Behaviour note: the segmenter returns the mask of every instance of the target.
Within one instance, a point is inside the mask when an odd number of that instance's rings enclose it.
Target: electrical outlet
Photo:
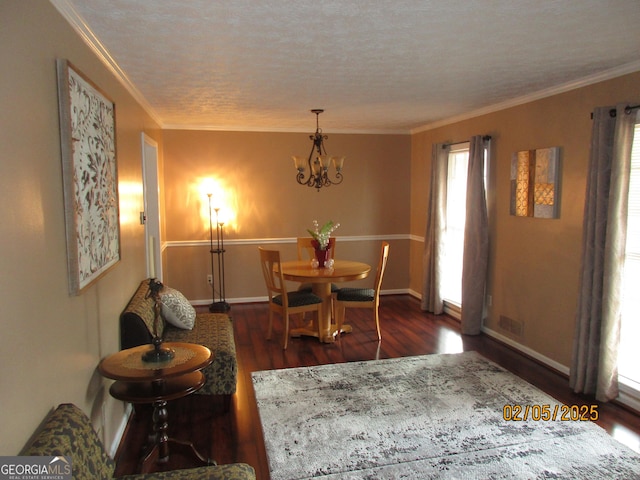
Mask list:
[[[210,285],[212,285],[213,281],[213,276],[211,275],[207,275],[207,283]]]

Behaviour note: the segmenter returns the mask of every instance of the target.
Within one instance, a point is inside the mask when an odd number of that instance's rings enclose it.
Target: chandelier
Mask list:
[[[329,137],[323,135],[319,125],[319,114],[323,112],[323,109],[314,109],[310,111],[316,115],[316,121],[317,125],[315,134],[308,136],[313,143],[308,159],[301,156],[293,156],[294,163],[297,170],[297,174],[296,179],[299,184],[314,187],[319,191],[321,187],[327,187],[335,184],[339,184],[343,181],[342,168],[346,156],[333,156],[327,155],[323,142]],[[335,174],[333,179],[329,179],[329,167],[332,163],[335,170]],[[305,177],[307,167],[309,170],[309,176]],[[314,149],[317,154],[314,156]]]

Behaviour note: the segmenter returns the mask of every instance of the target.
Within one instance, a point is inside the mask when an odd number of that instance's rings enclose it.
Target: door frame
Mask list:
[[[162,260],[162,233],[161,224],[158,157],[158,143],[142,131],[141,137],[142,155],[143,192],[144,212],[140,215],[145,227],[145,248],[147,276],[155,278],[161,281],[163,277]]]

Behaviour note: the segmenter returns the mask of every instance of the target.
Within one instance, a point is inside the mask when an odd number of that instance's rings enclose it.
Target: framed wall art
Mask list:
[[[511,184],[510,207],[510,214],[517,216],[544,218],[559,218],[560,182],[560,147],[554,147],[541,149],[520,151],[513,154],[511,166],[510,180]]]
[[[115,134],[115,104],[95,85],[67,60],[57,59],[57,67],[60,129],[69,285],[70,295],[78,295],[120,261],[120,238],[118,185]]]

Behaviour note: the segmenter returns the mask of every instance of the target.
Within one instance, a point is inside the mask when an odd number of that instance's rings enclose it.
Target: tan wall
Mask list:
[[[138,213],[142,208],[140,137],[142,130],[161,142],[161,132],[157,126],[106,69],[48,1],[3,1],[0,5],[0,57],[3,71],[0,82],[3,101],[0,117],[0,202],[3,206],[3,219],[0,225],[2,252],[0,259],[0,290],[2,329],[0,337],[0,455],[16,455],[49,410],[61,402],[74,402],[89,414],[109,445],[122,415],[122,403],[111,400],[106,390],[107,385],[95,371],[100,357],[119,349],[118,316],[145,272],[144,231],[138,220]],[[59,57],[68,59],[112,98],[116,103],[117,143],[121,221],[122,261],[102,279],[80,296],[70,297],[68,293],[55,60]],[[109,419],[103,427],[102,417]]]
[[[50,408],[62,402],[74,402],[90,414],[109,445],[122,413],[121,403],[111,400],[95,368],[100,358],[118,349],[118,316],[145,272],[144,228],[137,221],[142,205],[140,132],[145,131],[159,143],[161,161],[165,157],[161,195],[167,209],[164,219],[166,280],[195,300],[210,298],[205,280],[209,267],[207,219],[200,216],[201,199],[192,188],[200,177],[217,176],[235,191],[238,219],[228,231],[227,297],[243,299],[264,296],[257,266],[256,245],[266,243],[282,249],[284,257],[294,257],[293,238],[305,234],[313,219],[340,221],[338,255],[375,263],[380,239],[391,238],[392,251],[384,288],[421,290],[422,242],[407,239],[410,232],[414,239],[424,236],[431,143],[462,139],[477,133],[494,136],[491,166],[491,274],[489,288],[494,299],[487,325],[495,330],[498,315],[507,315],[525,322],[523,345],[568,366],[576,300],[583,203],[590,128],[589,112],[596,106],[627,100],[640,102],[640,73],[412,136],[329,134],[328,152],[347,154],[344,184],[320,192],[296,185],[290,154],[310,151],[309,134],[161,131],[48,2],[27,0],[0,3],[0,57],[3,67],[0,86],[4,101],[0,116],[0,198],[5,211],[1,226],[0,287],[2,334],[0,338],[0,455],[16,455]],[[116,102],[122,262],[81,296],[68,296],[55,66],[56,57],[68,58]],[[554,220],[512,218],[508,213],[510,156],[515,150],[560,145],[563,161],[561,219]]]
[[[341,224],[337,231],[337,257],[360,260],[376,264],[382,238],[391,240],[392,249],[383,289],[407,289],[408,281],[409,179],[411,139],[409,135],[352,135],[327,133],[326,147],[329,153],[346,155],[343,184],[317,190],[296,183],[292,154],[307,155],[312,146],[307,133],[270,133],[195,131],[164,131],[165,161],[165,186],[167,237],[165,283],[180,289],[193,302],[210,302],[211,293],[205,277],[210,273],[209,223],[206,213],[207,198],[197,188],[203,178],[214,177],[232,193],[233,207],[238,214],[234,223],[225,228],[225,247],[226,296],[229,301],[244,301],[265,298],[266,293],[258,262],[257,246],[263,244],[282,250],[282,258],[295,259],[294,237],[306,235],[315,218],[321,223],[332,220]]]
[[[426,210],[431,160],[432,143],[461,140],[476,134],[492,135],[492,156],[490,165],[489,206],[491,243],[488,294],[493,296],[485,326],[504,335],[498,327],[498,319],[502,315],[524,322],[524,335],[517,342],[565,366],[570,366],[574,321],[577,301],[582,231],[582,221],[591,130],[590,112],[596,107],[629,101],[636,105],[640,99],[640,72],[516,107],[416,134],[412,138],[412,167],[411,176],[412,194],[411,233],[423,238],[426,226]],[[514,217],[509,214],[511,156],[515,151],[560,146],[562,165],[560,219],[541,219]],[[421,292],[423,242],[414,241],[411,248],[411,289]]]

